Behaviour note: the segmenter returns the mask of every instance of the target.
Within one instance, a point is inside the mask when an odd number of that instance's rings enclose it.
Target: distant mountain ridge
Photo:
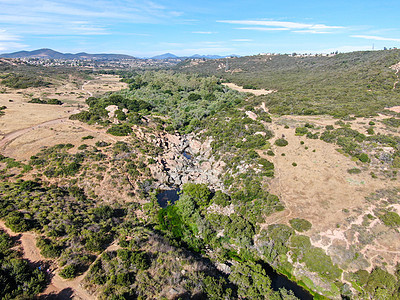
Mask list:
[[[31,51],[20,51],[12,53],[8,53],[0,54],[0,57],[9,58],[30,58],[53,59],[64,59],[68,60],[79,59],[108,60],[134,59],[136,58],[130,55],[118,54],[91,54],[83,52],[74,54],[68,53],[63,53],[55,51],[51,49],[44,48],[40,49]]]
[[[83,60],[87,59],[90,60],[111,60],[134,59],[140,59],[129,55],[121,54],[91,54],[84,52],[74,54],[70,53],[63,53],[47,48],[43,48],[31,51],[21,51],[10,53],[6,53],[0,54],[0,57],[5,58],[31,58],[48,59]],[[187,59],[221,59],[227,57],[241,57],[234,54],[225,56],[213,55],[201,55],[197,54],[190,56],[178,56],[174,54],[170,53],[165,53],[150,58],[150,59],[159,60],[178,59],[182,60]]]
[[[196,59],[203,59],[201,58],[208,59],[221,59],[227,57],[240,57],[239,55],[235,55],[235,54],[225,56],[213,55],[201,55],[197,54],[190,56],[178,56],[171,53],[167,53],[159,55],[150,58],[153,59],[157,60],[170,59],[185,59],[189,58]]]

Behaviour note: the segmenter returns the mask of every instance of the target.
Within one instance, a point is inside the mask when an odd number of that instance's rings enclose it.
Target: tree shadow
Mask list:
[[[58,293],[51,293],[47,295],[43,295],[39,297],[39,300],[66,300],[73,299],[73,297],[74,291],[70,288],[66,288],[64,289]]]

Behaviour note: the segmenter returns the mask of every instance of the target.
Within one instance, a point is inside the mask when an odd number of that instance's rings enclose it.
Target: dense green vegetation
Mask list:
[[[27,102],[30,103],[45,104],[58,105],[62,105],[63,103],[63,102],[57,99],[54,99],[42,100],[39,98],[34,98]]]
[[[312,225],[309,221],[305,220],[306,219],[294,218],[296,219],[291,219],[289,222],[293,229],[294,229],[299,232],[302,232],[307,231],[311,229]]]
[[[271,113],[284,114],[312,115],[325,114],[341,117],[354,114],[362,116],[374,115],[385,107],[399,105],[399,89],[393,90],[393,85],[397,78],[394,71],[388,68],[400,61],[400,50],[387,50],[383,51],[368,51],[339,54],[332,57],[313,56],[305,57],[291,57],[287,55],[266,56],[262,55],[228,59],[230,70],[242,70],[238,72],[225,72],[224,68],[218,68],[222,60],[209,61],[189,67],[189,62],[184,62],[177,68],[183,72],[190,72],[218,76],[241,85],[251,85],[258,88],[273,89],[279,92],[255,98],[260,102],[265,101]]]
[[[206,118],[225,108],[234,106],[244,100],[244,95],[229,89],[225,89],[216,78],[203,78],[193,75],[174,74],[170,72],[146,72],[139,75],[126,74],[123,80],[129,84],[129,89],[116,94],[112,94],[99,99],[91,97],[87,101],[89,109],[71,117],[92,124],[97,123],[105,125],[111,124],[105,108],[111,105],[116,105],[119,109],[116,113],[117,119],[131,126],[143,122],[142,117],[151,113],[155,116],[169,116],[167,120],[155,118],[161,127],[168,131],[178,130],[182,133],[188,133],[200,127],[201,121]],[[111,132],[125,135],[130,132],[116,128]],[[125,108],[128,112],[124,113]]]
[[[0,230],[0,299],[25,299],[32,298],[43,290],[46,284],[46,277],[44,271],[41,271],[37,268],[30,266],[27,261],[20,258],[18,252],[11,249],[15,246],[15,242],[4,232]]]
[[[397,268],[396,277],[386,271],[380,268],[376,268],[370,273],[364,270],[360,270],[350,275],[351,280],[354,281],[353,285],[360,290],[361,294],[360,296],[364,298],[379,299],[398,299],[400,296],[399,287],[400,289],[400,278],[399,267]]]
[[[10,73],[0,76],[1,82],[1,84],[2,84],[8,87],[18,89],[24,89],[30,87],[45,87],[50,85],[50,83],[45,81],[44,80],[43,78],[30,74],[25,74]]]

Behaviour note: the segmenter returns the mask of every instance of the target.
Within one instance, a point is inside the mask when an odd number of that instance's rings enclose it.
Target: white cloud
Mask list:
[[[360,35],[353,35],[350,37],[366,39],[371,40],[385,41],[389,41],[400,42],[400,38],[388,38],[376,36]]]
[[[281,30],[290,30],[297,33],[331,33],[328,30],[342,29],[346,27],[340,26],[334,26],[322,24],[299,23],[297,22],[273,21],[259,20],[220,20],[216,22],[222,23],[233,24],[255,26],[259,27],[247,27],[237,28],[235,29],[250,30],[268,31]]]
[[[19,40],[21,39],[17,36],[9,33],[5,30],[1,30],[0,28],[0,41],[14,41]]]
[[[83,23],[79,23],[75,25],[74,25],[69,28],[73,33],[81,35],[104,35],[111,34],[107,32],[105,28],[93,25]]]
[[[304,33],[319,34],[331,34],[332,32],[325,31],[309,30],[296,30],[291,32],[298,33]]]
[[[240,27],[235,29],[243,30],[247,30],[264,31],[285,31],[290,29],[288,28],[282,28],[276,27],[278,28],[266,27]]]
[[[117,1],[107,0],[94,0],[85,2],[73,0],[69,1],[61,0],[37,0],[33,3],[29,0],[17,0],[13,1],[5,0],[0,0],[1,11],[0,14],[0,24],[5,24],[17,26],[29,25],[41,27],[51,27],[55,25],[60,25],[82,19],[88,20],[91,23],[104,22],[105,19],[114,22],[141,23],[149,23],[156,24],[180,17],[183,13],[163,6],[151,1],[141,0],[132,1],[124,0]]]
[[[231,41],[238,42],[251,42],[254,40],[250,39],[234,39]]]
[[[244,20],[227,20],[223,21],[218,21],[216,22],[233,24],[252,25],[265,26],[278,27],[282,27],[290,29],[334,29],[343,28],[345,27],[339,26],[330,26],[322,24],[314,24],[300,23],[294,22],[272,21],[264,21]]]
[[[216,32],[204,31],[194,31],[191,33],[198,34],[213,34]]]
[[[0,40],[0,51],[9,51],[18,49],[22,49],[27,47],[29,46],[21,43],[13,42],[1,42]]]

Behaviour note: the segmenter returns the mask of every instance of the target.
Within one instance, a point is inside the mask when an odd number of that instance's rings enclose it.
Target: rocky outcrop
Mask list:
[[[204,183],[213,189],[224,190],[223,184],[219,178],[219,176],[223,171],[225,164],[221,161],[216,160],[212,154],[211,141],[213,140],[208,139],[204,142],[200,142],[194,135],[188,135],[182,136],[165,133],[160,133],[151,141],[157,146],[163,149],[163,154],[154,159],[158,163],[149,165],[152,175],[157,181],[157,187],[161,189],[169,189],[173,187],[178,187],[187,182]]]

